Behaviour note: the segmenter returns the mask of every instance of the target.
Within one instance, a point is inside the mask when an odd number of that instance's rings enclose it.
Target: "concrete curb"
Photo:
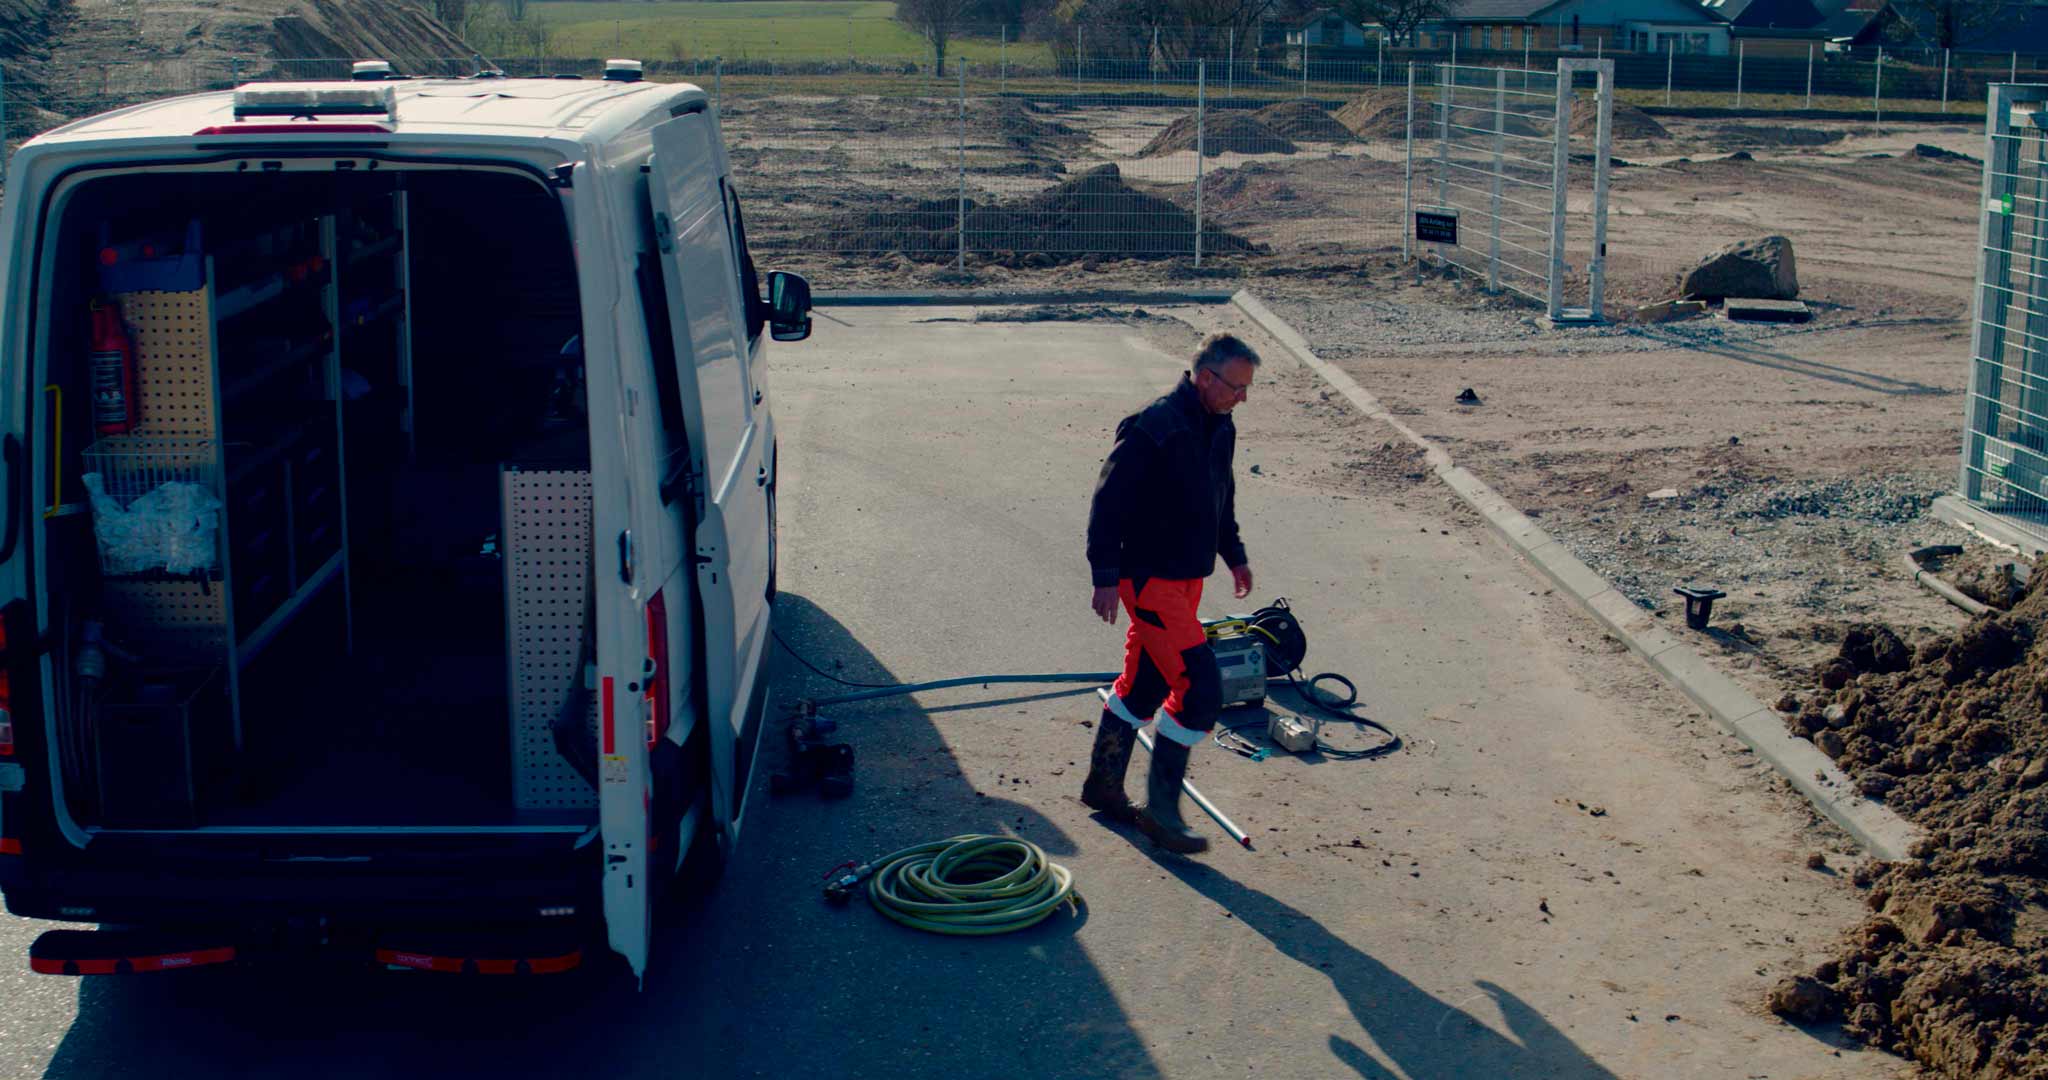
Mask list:
[[[815,307],[852,306],[979,306],[1032,304],[1055,305],[1096,303],[1171,305],[1217,305],[1231,303],[1233,294],[1229,292],[1192,292],[1129,290],[1074,290],[1070,291],[1026,291],[1010,292],[940,291],[928,292],[886,291],[817,293],[814,298]]]
[[[1387,424],[1424,451],[1435,474],[1484,517],[1493,529],[1608,630],[1778,771],[1820,811],[1879,859],[1904,860],[1921,831],[1879,802],[1864,797],[1834,762],[1809,742],[1791,735],[1775,711],[1755,698],[1585,565],[1566,548],[1449,456],[1400,421],[1345,373],[1315,355],[1304,338],[1248,291],[1240,291],[1231,302],[1363,413]]]

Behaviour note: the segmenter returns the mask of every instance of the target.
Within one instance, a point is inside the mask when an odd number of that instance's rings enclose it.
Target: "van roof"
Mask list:
[[[395,134],[455,134],[521,137],[601,138],[625,129],[651,113],[666,114],[694,100],[709,102],[704,90],[692,84],[555,79],[493,78],[400,79],[386,83],[395,90],[398,116]],[[234,126],[233,91],[217,91],[156,100],[85,118],[41,134],[36,141],[45,143],[115,139],[188,138],[205,128]],[[336,116],[335,121],[366,119]]]

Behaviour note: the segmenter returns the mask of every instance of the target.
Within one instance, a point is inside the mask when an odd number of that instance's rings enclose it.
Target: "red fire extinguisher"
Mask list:
[[[92,321],[89,345],[93,417],[97,432],[104,435],[123,434],[133,430],[139,419],[134,348],[123,326],[119,310],[110,303],[96,301],[91,304]]]

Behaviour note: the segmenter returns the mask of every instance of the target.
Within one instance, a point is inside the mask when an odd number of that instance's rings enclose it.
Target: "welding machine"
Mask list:
[[[1227,616],[1222,618],[1204,621],[1203,626],[1221,674],[1222,695],[1221,707],[1244,703],[1259,703],[1265,700],[1267,681],[1266,655],[1262,640],[1249,630],[1249,616]]]

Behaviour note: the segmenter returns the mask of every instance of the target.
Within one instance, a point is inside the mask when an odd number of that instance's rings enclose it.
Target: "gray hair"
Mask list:
[[[1193,359],[1192,370],[1219,370],[1232,360],[1244,360],[1254,367],[1260,365],[1260,357],[1252,348],[1239,338],[1229,333],[1215,333],[1205,339]]]

